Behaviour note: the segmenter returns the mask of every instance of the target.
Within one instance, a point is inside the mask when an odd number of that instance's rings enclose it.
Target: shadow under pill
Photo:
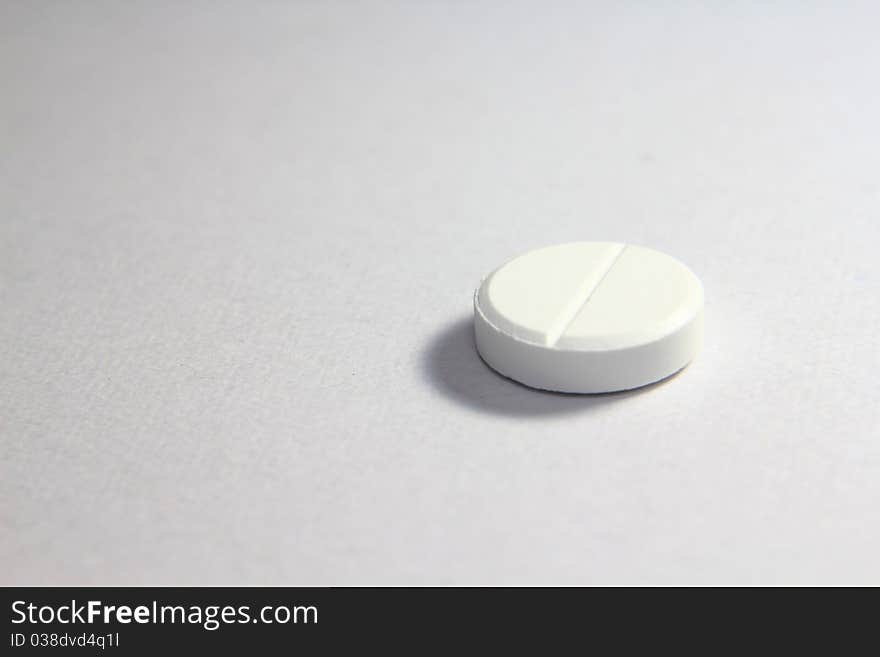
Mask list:
[[[438,392],[461,405],[483,413],[516,416],[536,417],[588,412],[650,390],[672,377],[634,390],[595,394],[574,394],[537,390],[518,383],[495,372],[479,357],[474,341],[473,318],[468,316],[449,325],[433,337],[425,349],[423,356],[424,379]]]

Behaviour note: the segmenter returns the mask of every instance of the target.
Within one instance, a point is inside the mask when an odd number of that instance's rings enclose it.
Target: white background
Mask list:
[[[880,10],[848,3],[475,3],[58,3],[9,1],[0,11],[0,580],[6,584],[271,584],[880,583],[880,272]],[[671,380],[635,393],[580,398],[532,391],[492,374],[473,353],[470,295],[484,274],[523,250],[571,240],[614,240],[651,246],[679,257],[703,278],[707,296],[707,346],[693,365]]]

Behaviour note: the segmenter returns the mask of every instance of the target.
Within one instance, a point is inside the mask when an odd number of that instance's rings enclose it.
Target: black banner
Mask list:
[[[670,601],[670,591],[633,589],[459,588],[171,588],[2,588],[4,628],[0,654],[156,654],[161,652],[204,651],[295,650],[309,649],[325,654],[342,650],[400,648],[416,654],[441,648],[448,652],[470,649],[477,643],[494,650],[500,646],[533,647],[541,654],[579,645],[584,648],[612,645],[616,651],[644,651],[646,640],[659,647],[698,644],[708,636],[745,647],[748,637],[760,633],[765,648],[773,643],[772,635],[787,642],[815,620],[828,623],[827,608],[814,608],[812,614],[790,604],[791,592],[773,592],[756,601],[753,592],[724,592],[725,605],[716,591],[705,589],[675,596],[687,599]],[[740,598],[752,598],[744,605]]]

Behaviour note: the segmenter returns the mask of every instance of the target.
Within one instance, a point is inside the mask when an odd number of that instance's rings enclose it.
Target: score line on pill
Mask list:
[[[533,388],[572,393],[599,393],[633,389],[664,379],[683,368],[694,358],[702,345],[704,296],[702,284],[691,270],[673,257],[645,247],[607,242],[575,242],[538,249],[515,258],[488,275],[474,294],[475,342],[481,358],[497,372]]]

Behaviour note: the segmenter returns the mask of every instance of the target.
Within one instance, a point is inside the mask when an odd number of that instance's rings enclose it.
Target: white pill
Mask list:
[[[604,242],[576,242],[539,249],[515,258],[486,277],[475,294],[475,334],[477,348],[484,361],[501,374],[532,387],[563,392],[597,393],[631,389],[658,381],[685,367],[702,347],[704,293],[699,279],[683,264],[668,255],[644,247]]]

